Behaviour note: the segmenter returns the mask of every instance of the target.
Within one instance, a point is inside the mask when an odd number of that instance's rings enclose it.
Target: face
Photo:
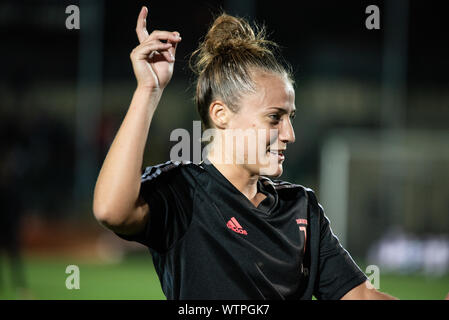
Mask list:
[[[285,77],[279,75],[263,73],[256,73],[254,79],[256,86],[256,92],[244,95],[239,102],[239,110],[236,112],[230,112],[227,123],[226,129],[232,129],[231,132],[241,130],[240,132],[250,133],[251,138],[245,139],[245,143],[242,145],[235,144],[232,151],[238,155],[242,153],[245,161],[242,165],[253,174],[262,175],[267,175],[276,177],[281,175],[283,171],[283,163],[285,159],[285,152],[288,143],[293,143],[295,139],[294,131],[292,125],[292,120],[295,115],[295,95],[293,87],[289,80]],[[256,137],[256,142],[254,140],[254,134]],[[255,142],[258,148],[254,147]],[[231,152],[228,148],[227,153]],[[253,156],[256,151],[256,157]]]

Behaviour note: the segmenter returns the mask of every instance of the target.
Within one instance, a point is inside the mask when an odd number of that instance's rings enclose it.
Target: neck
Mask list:
[[[213,157],[208,156],[208,159],[221,174],[238,190],[244,195],[257,207],[258,205],[266,196],[261,193],[257,193],[257,184],[259,177],[259,175],[251,173],[249,170],[242,165],[236,164],[223,164],[222,161],[218,161]]]

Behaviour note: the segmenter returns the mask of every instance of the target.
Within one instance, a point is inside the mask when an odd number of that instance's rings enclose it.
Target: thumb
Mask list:
[[[449,300],[449,291],[447,295],[445,298],[445,300]]]

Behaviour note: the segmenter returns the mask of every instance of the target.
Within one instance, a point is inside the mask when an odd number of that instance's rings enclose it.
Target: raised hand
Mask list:
[[[136,31],[140,44],[131,52],[130,56],[132,63],[134,72],[137,80],[138,88],[143,88],[151,90],[160,89],[164,89],[172,77],[174,65],[177,44],[181,41],[180,33],[176,32],[154,30],[150,35],[146,27],[146,20],[148,13],[148,9],[142,6],[137,22]]]

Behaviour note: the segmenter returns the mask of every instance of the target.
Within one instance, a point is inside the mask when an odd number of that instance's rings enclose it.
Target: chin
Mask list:
[[[279,164],[277,168],[275,173],[272,175],[270,175],[270,177],[275,178],[277,178],[281,176],[283,172],[283,168],[282,164]]]
[[[258,171],[259,173],[259,175],[266,176],[273,178],[277,178],[281,176],[283,172],[283,166],[281,162],[274,167],[272,168],[260,166]]]

